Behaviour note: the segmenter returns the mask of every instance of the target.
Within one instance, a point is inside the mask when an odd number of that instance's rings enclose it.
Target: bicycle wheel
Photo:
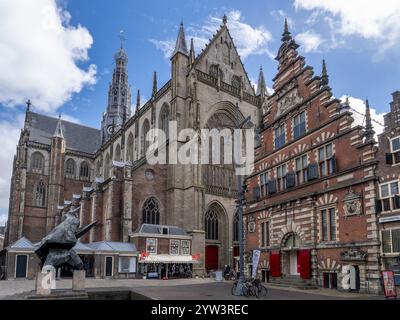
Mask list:
[[[252,285],[249,290],[250,291],[250,295],[253,296],[257,297],[258,299],[258,288],[256,286]]]
[[[250,291],[248,287],[245,285],[243,285],[242,290],[243,294],[245,297],[249,297],[250,292],[248,291]]]
[[[260,286],[260,287],[258,291],[259,295],[262,297],[263,297],[267,296],[268,292],[268,290],[265,286],[261,285]]]
[[[236,290],[237,286],[237,283],[235,282],[232,287],[231,291],[232,295],[235,295]]]

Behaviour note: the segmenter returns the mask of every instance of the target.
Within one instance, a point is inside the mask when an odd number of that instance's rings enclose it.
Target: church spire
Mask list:
[[[53,137],[61,138],[65,138],[64,137],[62,126],[61,114],[60,112],[55,132],[54,133]]]
[[[324,86],[328,86],[329,84],[329,77],[327,71],[326,62],[324,58],[323,61],[322,69],[321,80],[321,85]]]
[[[155,70],[153,77],[153,81],[152,96],[155,97],[157,93],[158,89],[157,88],[157,73]]]
[[[131,117],[131,89],[128,80],[128,56],[124,48],[124,43],[125,39],[122,32],[120,32],[120,40],[121,42],[120,47],[114,57],[115,61],[115,67],[113,73],[112,80],[109,86],[108,101],[107,110],[103,116],[102,125],[102,133],[103,141],[105,141],[111,136],[111,127],[113,126],[118,129],[123,126],[126,121]]]
[[[370,142],[374,142],[374,138],[375,132],[373,128],[371,115],[370,110],[370,108],[368,99],[367,98],[366,103],[365,126],[365,134],[364,132],[365,141],[366,143]]]
[[[138,112],[140,108],[141,102],[140,90],[138,90],[137,93],[136,109],[136,113]]]
[[[175,49],[172,55],[173,58],[177,53],[181,53],[187,56],[189,55],[188,51],[187,46],[184,29],[183,22],[181,22],[177,39]]]
[[[261,95],[262,97],[266,95],[266,84],[263,69],[261,65],[260,68],[260,69],[258,81],[257,92],[256,94],[257,96]]]
[[[284,42],[290,41],[292,38],[291,34],[289,30],[288,21],[286,16],[285,18],[284,27],[284,31],[282,35],[282,39],[280,39]]]

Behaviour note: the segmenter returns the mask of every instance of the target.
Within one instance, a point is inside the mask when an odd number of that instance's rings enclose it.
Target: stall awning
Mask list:
[[[162,255],[155,255],[141,256],[139,262],[140,263],[183,263],[196,264],[200,261],[193,259],[194,258],[190,255],[164,255],[160,254]]]

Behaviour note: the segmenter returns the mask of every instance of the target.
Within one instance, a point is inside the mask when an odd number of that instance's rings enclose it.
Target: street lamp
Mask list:
[[[243,222],[243,207],[245,199],[245,195],[244,194],[242,176],[236,172],[237,178],[238,199],[236,200],[239,222],[239,257],[240,255],[239,264],[239,277],[234,295],[237,296],[243,296],[243,286],[245,282],[244,271],[244,244],[243,233],[244,229]],[[243,129],[244,126],[251,123],[251,117],[247,117],[242,123],[238,125],[237,129]],[[236,170],[239,166],[238,163],[239,157],[238,153],[235,160],[235,164]],[[237,104],[237,113],[239,113],[239,107]],[[237,153],[242,151],[240,150],[235,150]],[[240,149],[239,147],[235,149]]]

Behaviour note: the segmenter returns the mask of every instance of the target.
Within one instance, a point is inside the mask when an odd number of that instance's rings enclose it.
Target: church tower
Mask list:
[[[128,61],[128,57],[123,47],[123,38],[121,35],[121,46],[119,51],[115,55],[115,68],[113,74],[112,82],[110,84],[109,89],[107,111],[103,114],[102,127],[102,141],[104,142],[115,132],[119,130],[131,115],[131,89],[128,82],[128,73],[127,69]]]

